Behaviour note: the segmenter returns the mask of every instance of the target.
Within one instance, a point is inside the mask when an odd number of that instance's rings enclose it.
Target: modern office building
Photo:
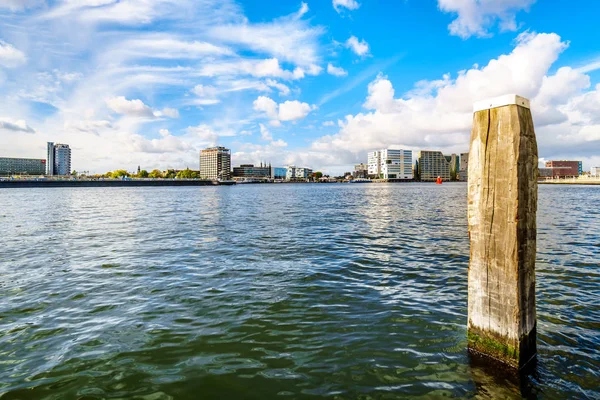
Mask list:
[[[50,176],[58,175],[59,176],[71,175],[71,150],[68,144],[55,144],[52,142],[47,142],[47,151],[46,174]]]
[[[288,166],[287,168],[286,175],[286,180],[304,180],[308,179],[313,176],[312,175],[313,172],[312,169],[308,168],[292,166]]]
[[[287,168],[283,167],[276,167],[272,168],[272,179],[279,180],[285,180],[287,175]]]
[[[368,175],[375,178],[384,179],[401,179],[408,180],[413,179],[412,158],[412,150],[392,149],[384,149],[368,153]]]
[[[450,164],[442,153],[441,151],[419,151],[418,156],[419,173],[421,181],[434,181],[439,177],[446,181],[451,179],[450,170]]]
[[[0,157],[0,176],[21,175],[42,175],[46,174],[46,159],[11,158]]]
[[[458,179],[461,181],[468,181],[468,163],[469,153],[461,153],[460,156],[460,163],[458,175]]]
[[[218,179],[223,180],[230,180],[232,176],[231,171],[231,154],[230,150],[224,147],[218,146],[201,150],[200,157],[200,174],[201,178],[216,180]]]
[[[368,164],[361,163],[355,165],[354,168],[352,175],[355,178],[367,178],[368,176]]]
[[[269,165],[263,165],[262,162],[260,166],[255,166],[252,164],[244,164],[233,168],[233,178],[258,179],[264,179],[264,180],[272,178],[272,167]]]
[[[600,177],[600,167],[591,167],[590,171],[590,175],[593,177]]]
[[[552,177],[556,178],[573,177],[581,176],[583,172],[582,167],[582,161],[555,160],[557,161],[552,160],[546,162],[545,166],[552,169]]]

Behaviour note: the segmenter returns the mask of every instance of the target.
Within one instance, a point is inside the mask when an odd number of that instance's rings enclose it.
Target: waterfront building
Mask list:
[[[367,178],[368,176],[368,164],[360,163],[361,164],[356,164],[354,167],[354,171],[351,175],[355,178]]]
[[[552,178],[576,177],[582,175],[583,172],[582,167],[582,161],[557,160],[552,160],[546,162],[545,166],[552,169]]]
[[[46,172],[46,159],[11,158],[0,157],[0,176],[21,175],[44,175]]]
[[[220,146],[216,146],[201,150],[200,157],[200,177],[213,180],[221,179],[220,180],[231,180],[231,153],[229,149]]]
[[[460,163],[458,175],[458,180],[461,181],[468,181],[468,162],[469,154],[468,152],[466,153],[461,153],[460,156]]]
[[[273,168],[272,169],[272,179],[279,180],[285,180],[286,178],[287,172],[287,168],[283,167],[275,167]]]
[[[451,180],[456,180],[458,176],[459,166],[459,156],[455,154],[450,154],[452,155],[445,155],[446,160],[449,164],[450,174]]]
[[[450,180],[451,177],[450,172],[450,164],[442,153],[441,151],[419,151],[418,156],[419,173],[421,181],[434,181],[439,177],[446,181]]]
[[[590,174],[593,177],[600,177],[600,167],[591,167]]]
[[[308,179],[313,176],[312,175],[313,172],[312,169],[308,168],[292,166],[288,166],[287,169],[286,176],[286,180],[304,180]]]
[[[233,167],[233,178],[258,179],[262,179],[264,180],[272,178],[272,169],[271,165],[263,165],[262,162],[260,166],[255,166],[252,164],[243,164],[238,167]]]
[[[413,179],[412,150],[392,149],[382,149],[384,150],[373,151],[368,153],[368,164],[367,171],[369,176],[382,179],[405,179],[403,180]]]
[[[71,175],[71,150],[68,144],[55,144],[52,142],[47,142],[47,151],[46,174],[50,176],[58,175],[59,176]]]

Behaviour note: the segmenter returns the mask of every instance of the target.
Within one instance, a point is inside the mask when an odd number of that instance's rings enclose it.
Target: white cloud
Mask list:
[[[169,130],[167,129],[160,129],[159,132],[162,137],[166,137],[170,135],[171,134]]]
[[[164,108],[163,110],[159,112],[155,112],[154,115],[158,117],[163,116],[165,116],[171,118],[179,118],[179,113],[177,109],[169,108]]]
[[[45,3],[45,0],[0,0],[0,9],[4,8],[13,11],[18,11],[23,10],[27,8],[31,8],[36,7]]]
[[[128,100],[123,96],[116,97],[106,100],[106,103],[110,109],[119,114],[130,116],[141,117],[154,117],[154,112],[151,107],[144,104],[141,100],[137,99],[132,100]]]
[[[172,59],[192,59],[201,58],[207,56],[213,56],[234,55],[233,51],[228,48],[201,41],[188,41],[182,40],[173,35],[161,34],[152,34],[129,40],[119,44],[117,51],[129,56],[139,56],[151,58]]]
[[[332,121],[326,121],[322,123],[322,126],[326,127],[335,126],[335,123]]]
[[[179,113],[177,109],[169,108],[165,108],[160,111],[156,111],[151,108],[138,99],[128,100],[123,96],[111,98],[106,100],[107,106],[116,113],[131,117],[152,118],[156,118],[164,116],[172,118],[179,118]]]
[[[270,98],[265,96],[259,96],[253,103],[254,110],[265,113],[269,118],[274,119],[278,119],[278,104]]]
[[[278,104],[270,98],[265,96],[260,96],[254,101],[253,106],[254,110],[265,113],[264,114],[273,121],[293,121],[305,118],[312,110],[316,109],[316,107],[296,100],[292,101],[285,101],[284,103]],[[277,122],[273,126],[280,126]]]
[[[13,120],[9,118],[0,118],[0,129],[18,132],[33,133],[37,132],[27,124],[25,120]]]
[[[273,57],[302,66],[320,63],[319,49],[320,45],[318,40],[325,30],[321,27],[311,27],[307,21],[300,18],[308,11],[308,6],[302,2],[299,12],[278,19],[270,23],[251,24],[247,21],[237,24],[223,24],[210,29],[211,36],[228,43],[239,45],[257,52],[269,54]]]
[[[265,141],[272,141],[273,139],[272,135],[269,130],[265,127],[265,125],[261,123],[259,126],[261,134],[261,139]]]
[[[561,68],[553,74],[548,73],[554,63],[567,46],[557,34],[543,34],[525,33],[518,36],[514,50],[491,61],[486,65],[459,72],[456,78],[447,75],[438,80],[418,82],[415,89],[399,97],[395,93],[392,82],[381,74],[369,84],[364,106],[368,111],[344,117],[337,134],[325,136],[315,141],[312,146],[313,151],[332,155],[342,162],[348,163],[363,160],[369,150],[396,145],[411,149],[439,149],[451,152],[467,151],[472,123],[472,106],[474,102],[508,93],[516,93],[531,99],[532,110],[541,157],[576,157],[580,159],[591,158],[595,153],[592,149],[600,148],[600,118],[597,111],[600,107],[600,85],[589,92],[590,81],[588,76],[577,70],[569,67]]]
[[[355,0],[332,0],[332,2],[334,9],[339,13],[343,7],[349,10],[355,10],[359,8],[360,4]]]
[[[14,68],[26,63],[27,59],[24,53],[16,48],[10,44],[0,40],[0,65],[10,68]]]
[[[293,71],[285,70],[281,68],[279,61],[275,58],[262,60],[253,60],[243,59],[236,61],[229,61],[214,63],[204,64],[197,73],[201,76],[213,77],[216,76],[223,76],[248,75],[260,78],[269,77],[275,77],[292,80],[295,79],[300,79],[304,77],[304,70],[298,67]]]
[[[265,83],[269,86],[275,88],[279,90],[279,95],[282,96],[286,96],[290,94],[290,90],[289,87],[284,84],[281,83],[271,79],[267,79]]]
[[[105,129],[112,129],[113,127],[111,122],[107,120],[69,120],[65,121],[64,128],[67,131],[74,131],[90,133],[97,135],[99,134],[99,132]]]
[[[193,93],[200,97],[212,97],[216,96],[218,92],[216,88],[212,86],[208,85],[197,84],[192,90],[192,94]]]
[[[310,112],[316,108],[315,106],[312,106],[307,103],[301,102],[296,100],[292,101],[287,100],[279,105],[279,119],[282,121],[292,121],[302,119],[306,117]]]
[[[336,67],[329,63],[327,67],[327,72],[332,75],[340,77],[345,76],[347,76],[348,73],[344,69],[340,67]]]
[[[367,42],[363,40],[359,40],[356,36],[351,36],[345,43],[346,47],[351,49],[354,53],[362,57],[368,55],[370,50]]]
[[[451,34],[466,38],[475,35],[475,36],[484,37],[489,35],[488,29],[498,22],[501,30],[507,31],[513,31],[517,29],[516,14],[520,11],[527,10],[537,0],[438,0],[438,6],[441,11],[457,14],[457,18],[448,26]]]

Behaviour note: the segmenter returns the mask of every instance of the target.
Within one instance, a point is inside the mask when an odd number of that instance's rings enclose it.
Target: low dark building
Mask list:
[[[238,167],[233,167],[233,177],[236,178],[259,179],[272,179],[272,169],[271,165],[263,165],[262,162],[260,166],[255,166],[252,164],[243,164]]]
[[[556,161],[552,160],[546,162],[546,168],[550,168],[552,173],[551,176],[557,178],[572,177],[576,177],[582,174],[582,161],[576,161],[560,160]]]

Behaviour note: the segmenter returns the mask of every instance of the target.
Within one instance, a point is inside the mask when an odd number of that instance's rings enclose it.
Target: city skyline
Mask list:
[[[304,165],[338,174],[352,169],[370,151],[386,148],[413,150],[440,150],[445,154],[467,152],[474,102],[511,91],[530,99],[542,159],[579,159],[586,171],[600,163],[600,123],[594,111],[600,107],[600,54],[586,32],[600,6],[594,2],[565,13],[558,1],[495,2],[495,8],[482,3],[447,0],[387,4],[366,1],[300,2],[197,2],[186,0],[64,2],[59,0],[0,1],[0,99],[4,106],[0,114],[0,147],[15,149],[9,156],[39,158],[45,142],[71,143],[74,166],[99,173],[125,164],[165,169],[196,165],[200,149],[217,144],[233,149],[232,157],[240,164],[269,160],[276,165]],[[72,30],[86,33],[73,38]]]

